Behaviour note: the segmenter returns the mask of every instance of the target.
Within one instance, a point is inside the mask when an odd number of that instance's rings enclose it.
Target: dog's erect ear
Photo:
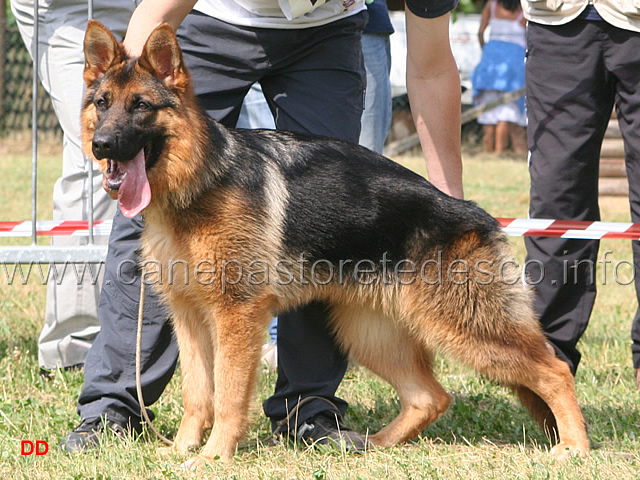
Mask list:
[[[120,62],[126,57],[124,49],[107,28],[99,22],[94,20],[89,20],[84,40],[85,65],[83,77],[87,86],[89,86],[104,74],[109,67],[115,63]]]
[[[188,74],[183,62],[182,55],[173,29],[166,23],[155,28],[150,35],[145,44],[142,55],[139,60],[140,65],[151,72],[164,83],[167,87],[182,90],[188,85]]]

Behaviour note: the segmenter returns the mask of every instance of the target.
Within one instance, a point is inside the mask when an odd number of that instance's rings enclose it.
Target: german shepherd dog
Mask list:
[[[403,406],[397,418],[368,439],[373,446],[390,446],[412,439],[445,412],[451,400],[432,372],[436,352],[458,360],[485,376],[511,388],[534,418],[559,441],[552,450],[557,457],[588,454],[589,444],[570,369],[552,353],[532,309],[531,295],[521,282],[505,236],[494,218],[471,202],[448,197],[418,175],[377,154],[347,142],[280,131],[248,131],[229,129],[210,119],[199,106],[173,30],[164,24],[150,34],[140,58],[130,58],[105,26],[91,20],[86,33],[84,78],[87,88],[82,114],[82,141],[86,153],[102,165],[105,189],[118,198],[122,212],[130,217],[144,210],[143,257],[175,272],[172,280],[155,286],[170,308],[180,350],[184,414],[173,446],[183,454],[202,445],[206,430],[213,430],[194,463],[232,457],[245,431],[266,328],[275,314],[318,300],[328,305],[335,340],[350,357],[393,385]],[[180,259],[181,269],[171,264]]]

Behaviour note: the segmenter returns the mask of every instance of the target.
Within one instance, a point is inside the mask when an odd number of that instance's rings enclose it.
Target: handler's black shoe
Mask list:
[[[348,429],[344,424],[340,416],[330,411],[326,411],[318,414],[302,423],[298,428],[295,437],[309,445],[326,445],[333,446],[351,453],[360,453],[366,451],[368,446],[365,436],[355,431]]]
[[[98,418],[85,419],[73,430],[63,438],[60,444],[61,449],[67,453],[78,453],[99,447],[101,436],[108,430],[118,437],[123,437],[132,431],[128,426],[124,426],[105,418],[97,417]]]
[[[51,380],[55,378],[56,369],[67,372],[73,372],[80,371],[84,368],[84,363],[80,363],[72,365],[63,367],[49,369],[41,366],[39,372],[42,377],[47,380]]]

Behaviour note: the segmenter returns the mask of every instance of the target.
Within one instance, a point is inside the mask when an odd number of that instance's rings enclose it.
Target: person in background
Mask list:
[[[392,101],[390,80],[391,58],[390,36],[394,31],[389,16],[386,0],[373,0],[366,3],[369,17],[362,39],[362,44],[367,81],[364,111],[361,120],[361,131],[359,139],[359,144],[381,154],[392,122]]]
[[[526,20],[523,15],[519,0],[488,0],[483,10],[478,34],[479,42],[483,50],[481,59],[471,76],[473,88],[474,104],[479,105],[493,102],[506,92],[514,91],[524,87],[525,29]],[[527,151],[525,130],[526,120],[524,98],[504,104],[481,114],[477,122],[483,126],[483,151],[502,153],[506,152],[510,143],[516,153],[523,154]],[[490,26],[489,40],[485,44],[485,30]]]
[[[124,42],[131,55],[138,56],[151,30],[167,21],[176,31],[196,94],[208,114],[228,126],[236,125],[244,96],[255,81],[260,82],[278,128],[330,136],[358,142],[364,95],[365,75],[360,38],[367,18],[363,0],[332,0],[312,3],[303,0],[251,2],[226,0],[145,0],[135,9]],[[120,433],[140,429],[140,406],[135,393],[135,334],[140,285],[139,271],[135,268],[142,218],[126,219],[118,210],[114,220],[100,305],[101,330],[86,359],[83,388],[77,404],[82,423],[62,439],[61,447],[69,453],[99,446],[100,434],[106,429]],[[278,376],[274,394],[262,406],[277,433],[315,443],[343,443],[350,452],[366,448],[366,437],[345,428],[342,419],[348,404],[334,395],[347,367],[347,360],[336,344],[326,322],[326,307],[317,303],[278,316]],[[457,0],[408,0],[407,5],[407,87],[431,182],[445,193],[463,198],[460,134],[460,80],[449,42],[449,19]],[[178,352],[167,315],[153,292],[148,291],[145,300],[145,334],[143,338],[142,390],[148,406],[158,399],[174,371]],[[132,267],[116,272],[108,267],[124,263]]]
[[[636,4],[598,0],[536,1],[522,0],[524,15],[528,19],[527,38],[526,83],[530,180],[530,218],[593,221],[600,220],[598,193],[600,152],[605,132],[615,106],[624,143],[626,168],[629,181],[629,197],[632,222],[640,223],[640,139],[637,126],[640,119],[640,11]],[[547,337],[561,359],[565,360],[575,375],[581,357],[577,345],[588,324],[596,296],[595,269],[598,259],[599,241],[541,237],[525,237],[528,273],[532,279],[540,279],[535,286],[535,307]],[[640,310],[637,310],[632,327],[632,356],[636,383],[640,389]],[[635,278],[636,298],[640,297],[640,243],[635,240],[632,244]]]
[[[87,0],[61,0],[54,2],[40,2],[39,7],[39,37],[34,39],[34,0],[11,0],[11,7],[24,43],[38,69],[40,81],[49,95],[63,133],[62,172],[55,184],[53,194],[53,220],[89,220],[89,169],[93,168],[93,193],[94,219],[111,219],[115,212],[115,204],[102,188],[102,176],[97,165],[92,165],[82,153],[79,120],[84,87],[82,76],[84,65],[83,39],[88,19]],[[96,282],[88,271],[80,283],[74,274],[64,276],[48,283],[44,325],[38,341],[38,362],[44,375],[48,375],[51,369],[80,367],[84,364],[87,353],[100,328],[97,311],[102,278],[102,273]],[[104,23],[117,35],[123,35],[135,5],[131,0],[94,0],[94,17]],[[87,243],[87,239],[55,236],[52,241],[54,246],[79,246]],[[95,243],[106,243],[106,238],[96,238]],[[33,58],[36,42],[38,46],[38,58]],[[96,265],[84,265],[97,270]]]

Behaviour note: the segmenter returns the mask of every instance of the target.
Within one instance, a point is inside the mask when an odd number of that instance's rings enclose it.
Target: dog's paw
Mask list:
[[[587,446],[586,448],[568,444],[564,442],[560,442],[551,449],[551,453],[554,458],[560,461],[565,461],[572,457],[586,458],[589,453],[589,449]]]
[[[183,439],[178,439],[173,443],[172,447],[170,447],[174,454],[182,455],[184,456],[189,455],[193,455],[197,453],[201,445],[201,441],[191,441]]]
[[[196,456],[183,463],[182,462],[181,468],[184,470],[193,471],[197,471],[202,469],[204,465],[204,461],[198,456]]]

